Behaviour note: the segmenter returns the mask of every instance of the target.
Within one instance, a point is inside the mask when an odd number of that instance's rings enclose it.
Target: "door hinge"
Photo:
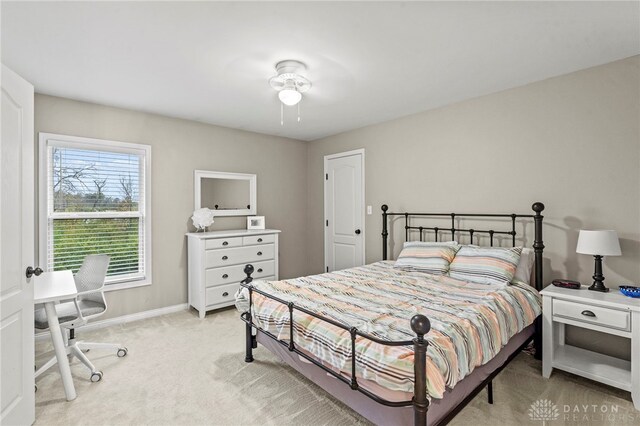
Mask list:
[[[326,226],[328,226],[328,222],[329,223],[327,219],[326,221]]]
[[[325,174],[325,179],[328,180],[328,173]]]
[[[329,269],[327,265],[326,270],[326,272],[329,272]]]

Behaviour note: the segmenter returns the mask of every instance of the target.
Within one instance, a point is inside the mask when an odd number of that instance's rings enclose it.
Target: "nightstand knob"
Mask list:
[[[224,241],[222,244],[223,246],[227,246],[228,245],[228,241]]]
[[[260,250],[258,253],[257,251],[257,255],[260,256],[263,254]]]
[[[228,296],[228,292],[224,292],[222,295],[223,297],[227,297]]]
[[[581,314],[587,316],[592,317],[596,317],[595,313],[589,310],[585,310],[581,312]]]
[[[263,270],[264,269],[260,268],[256,271],[259,273],[263,272]]]
[[[224,279],[228,278],[228,274],[225,274],[221,277]]]
[[[222,260],[227,260],[228,259],[228,255],[227,257],[226,255],[222,257]]]
[[[258,238],[257,242],[261,242],[264,240],[262,238]]]

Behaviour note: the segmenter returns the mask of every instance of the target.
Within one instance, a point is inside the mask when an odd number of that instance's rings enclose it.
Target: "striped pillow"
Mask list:
[[[484,284],[505,284],[511,282],[516,270],[522,251],[522,247],[507,248],[491,247],[477,247],[465,246],[459,250],[450,266],[449,276],[461,280]]]
[[[447,273],[450,264],[460,247],[455,241],[450,242],[443,242],[439,243],[433,242],[429,243],[425,242],[406,242],[394,266],[404,270],[418,271],[438,275],[442,275]]]

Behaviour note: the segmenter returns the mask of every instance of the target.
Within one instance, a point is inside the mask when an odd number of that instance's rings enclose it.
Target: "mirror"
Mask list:
[[[256,174],[250,174],[232,173],[195,170],[195,192],[194,196],[195,202],[195,209],[207,207],[215,212],[215,216],[233,216],[256,215]]]

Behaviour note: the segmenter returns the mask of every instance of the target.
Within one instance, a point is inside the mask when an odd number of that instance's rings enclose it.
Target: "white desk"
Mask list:
[[[77,295],[77,291],[73,275],[71,271],[58,271],[54,272],[44,272],[39,277],[35,277],[34,286],[34,304],[44,304],[53,344],[64,387],[67,401],[70,401],[76,398],[76,394],[71,374],[65,345],[55,306],[56,303],[65,300],[74,299]]]

